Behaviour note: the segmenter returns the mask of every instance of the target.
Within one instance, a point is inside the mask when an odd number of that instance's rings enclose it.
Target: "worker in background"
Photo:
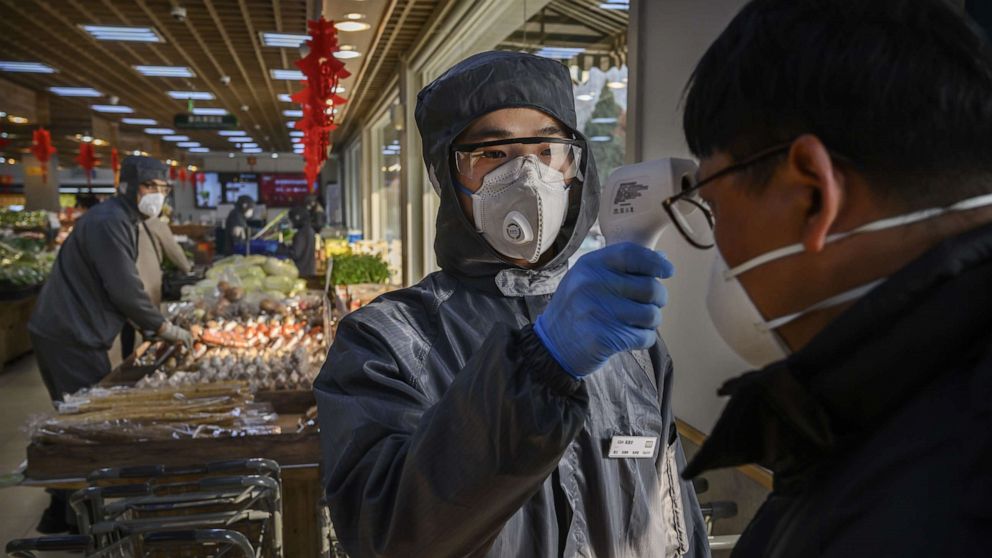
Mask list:
[[[719,393],[731,396],[710,436],[687,468],[686,475],[755,462],[774,471],[774,489],[737,544],[733,557],[892,557],[987,556],[992,507],[992,55],[988,37],[953,4],[942,0],[757,0],[747,4],[705,54],[695,70],[685,103],[684,127],[688,145],[701,162],[698,184],[671,202],[692,198],[715,219],[715,238],[700,238],[709,229],[678,229],[695,245],[717,244],[708,300],[712,320],[731,348],[758,370],[726,382]]]
[[[416,112],[428,173],[440,199],[435,248],[440,269],[412,287],[385,294],[342,320],[315,387],[321,430],[326,495],[338,539],[352,558],[469,556],[506,558],[708,556],[705,528],[691,484],[679,479],[682,452],[670,405],[673,376],[672,361],[656,330],[667,295],[660,279],[671,276],[673,266],[659,253],[626,242],[582,256],[570,271],[566,265],[596,220],[600,191],[595,162],[577,125],[569,70],[556,61],[517,52],[487,52],[462,61],[420,92]],[[619,436],[633,436],[640,459],[609,447],[636,449]]]
[[[248,221],[254,215],[255,201],[249,196],[243,195],[238,197],[234,206],[226,218],[225,233],[226,240],[224,253],[229,254],[233,254],[235,250],[235,245],[240,244],[244,245],[250,241],[250,235]]]
[[[316,274],[316,257],[315,253],[316,247],[315,232],[311,225],[311,213],[306,206],[299,206],[291,209],[289,213],[289,219],[295,231],[290,252],[290,256],[298,269],[301,277],[310,277]]]
[[[39,370],[52,400],[59,401],[64,395],[95,385],[112,370],[108,353],[124,322],[129,321],[143,331],[154,332],[166,341],[192,343],[190,333],[168,322],[151,301],[139,276],[136,263],[139,255],[138,232],[145,220],[158,216],[170,187],[166,180],[166,166],[154,158],[129,156],[121,164],[119,194],[94,206],[81,217],[61,248],[52,271],[39,296],[28,326]],[[44,533],[60,532],[69,528],[65,492],[53,494],[52,505],[46,511],[38,530]]]
[[[161,218],[148,218],[138,230],[138,252],[137,269],[149,299],[155,307],[159,308],[162,298],[162,264],[166,259],[183,273],[191,273],[192,265],[170,229],[169,224]],[[125,322],[121,335],[121,358],[126,358],[134,352],[136,332],[131,324]]]
[[[325,211],[323,207],[320,203],[317,195],[311,194],[306,196],[305,201],[305,208],[309,211],[310,215],[311,226],[316,232],[320,232],[326,225],[327,219]]]

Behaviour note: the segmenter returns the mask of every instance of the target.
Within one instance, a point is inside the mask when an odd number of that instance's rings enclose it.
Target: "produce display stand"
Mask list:
[[[35,285],[21,289],[0,291],[0,368],[5,363],[15,359],[31,351],[32,347],[26,325],[29,320],[42,285]]]

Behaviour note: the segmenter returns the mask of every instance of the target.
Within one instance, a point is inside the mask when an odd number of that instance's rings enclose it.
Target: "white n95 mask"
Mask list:
[[[752,366],[759,368],[785,358],[791,351],[775,330],[809,313],[840,305],[860,298],[886,280],[882,278],[837,294],[796,313],[770,320],[765,319],[754,304],[738,279],[741,274],[776,260],[803,252],[805,247],[801,244],[793,244],[761,255],[730,269],[718,249],[712,268],[707,298],[707,307],[711,318],[718,332],[731,349]],[[970,210],[992,205],[992,193],[966,199],[949,206],[926,209],[869,223],[850,231],[828,235],[826,245],[852,236],[904,226],[938,217],[947,213]]]
[[[534,154],[515,158],[485,175],[480,190],[472,193],[461,187],[466,193],[471,195],[473,212],[476,229],[497,252],[511,259],[519,259],[534,263],[551,248],[564,222],[568,207],[568,187],[563,173],[546,165]]]
[[[138,208],[140,212],[148,217],[153,218],[158,217],[161,212],[165,199],[165,194],[158,192],[154,192],[142,196],[138,204]]]

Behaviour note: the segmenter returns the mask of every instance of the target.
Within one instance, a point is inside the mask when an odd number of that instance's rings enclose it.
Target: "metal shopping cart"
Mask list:
[[[110,546],[99,548],[92,536],[82,535],[57,536],[29,539],[20,539],[9,542],[6,546],[6,556],[13,558],[35,558],[37,552],[61,551],[79,552],[83,558],[155,558],[201,556],[240,558],[249,558],[255,556],[255,551],[245,535],[236,531],[217,529],[198,529],[194,530],[176,530],[127,535]]]

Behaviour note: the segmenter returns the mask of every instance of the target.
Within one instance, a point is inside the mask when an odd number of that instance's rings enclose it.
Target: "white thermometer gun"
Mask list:
[[[670,219],[662,204],[664,200],[692,186],[697,166],[691,159],[666,158],[619,167],[610,175],[601,195],[599,214],[599,225],[608,245],[629,241],[651,249],[655,248]]]

